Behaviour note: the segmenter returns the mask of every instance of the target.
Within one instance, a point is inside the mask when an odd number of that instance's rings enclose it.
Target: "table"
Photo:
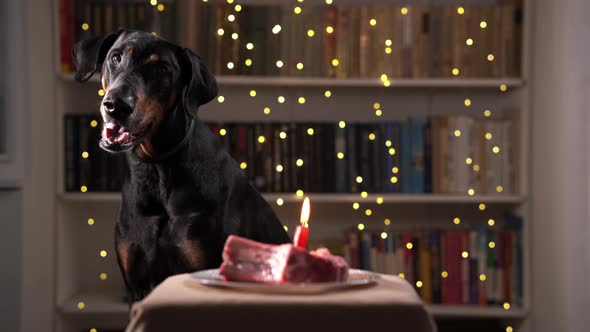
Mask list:
[[[153,290],[146,298],[132,306],[127,332],[186,331],[236,331],[276,332],[291,331],[295,332],[330,331],[379,331],[428,332],[437,331],[434,322],[415,290],[406,280],[395,276],[381,275],[376,284],[326,293],[308,295],[270,294],[258,294],[202,285],[191,279],[189,273],[170,277]]]

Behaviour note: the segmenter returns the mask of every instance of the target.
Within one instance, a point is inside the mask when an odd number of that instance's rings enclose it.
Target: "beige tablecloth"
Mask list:
[[[436,330],[434,322],[421,300],[411,285],[402,278],[382,275],[375,285],[311,295],[266,294],[251,293],[202,285],[191,279],[187,273],[168,278],[143,300],[133,305],[127,332],[193,331],[239,331],[274,332],[295,331],[300,332],[323,331],[377,331],[430,332]]]

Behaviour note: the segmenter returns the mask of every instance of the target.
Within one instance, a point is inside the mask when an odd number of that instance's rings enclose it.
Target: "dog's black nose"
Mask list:
[[[120,120],[125,118],[129,116],[133,111],[134,99],[132,95],[128,93],[123,93],[126,91],[112,91],[103,99],[102,104],[105,111],[111,116],[116,119]]]

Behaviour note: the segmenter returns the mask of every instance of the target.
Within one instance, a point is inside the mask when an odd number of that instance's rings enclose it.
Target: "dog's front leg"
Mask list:
[[[130,304],[134,302],[142,299],[155,287],[156,283],[153,277],[157,252],[158,235],[161,222],[166,218],[157,216],[158,217],[145,217],[129,219],[125,218],[120,219],[115,228],[115,245],[119,266],[126,286],[127,300]]]

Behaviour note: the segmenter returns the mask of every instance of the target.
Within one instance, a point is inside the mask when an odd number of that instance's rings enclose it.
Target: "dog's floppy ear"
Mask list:
[[[75,44],[72,50],[72,57],[76,69],[75,78],[77,82],[86,82],[101,66],[108,51],[120,35],[125,30],[119,30],[119,31],[111,33],[105,36],[98,37],[94,37],[80,41]]]
[[[199,106],[207,103],[217,96],[218,90],[217,82],[213,75],[205,65],[200,60],[199,56],[195,54],[192,50],[185,48],[182,52],[183,61],[181,61],[181,70],[187,75],[182,93],[184,110],[192,117],[195,116]]]

